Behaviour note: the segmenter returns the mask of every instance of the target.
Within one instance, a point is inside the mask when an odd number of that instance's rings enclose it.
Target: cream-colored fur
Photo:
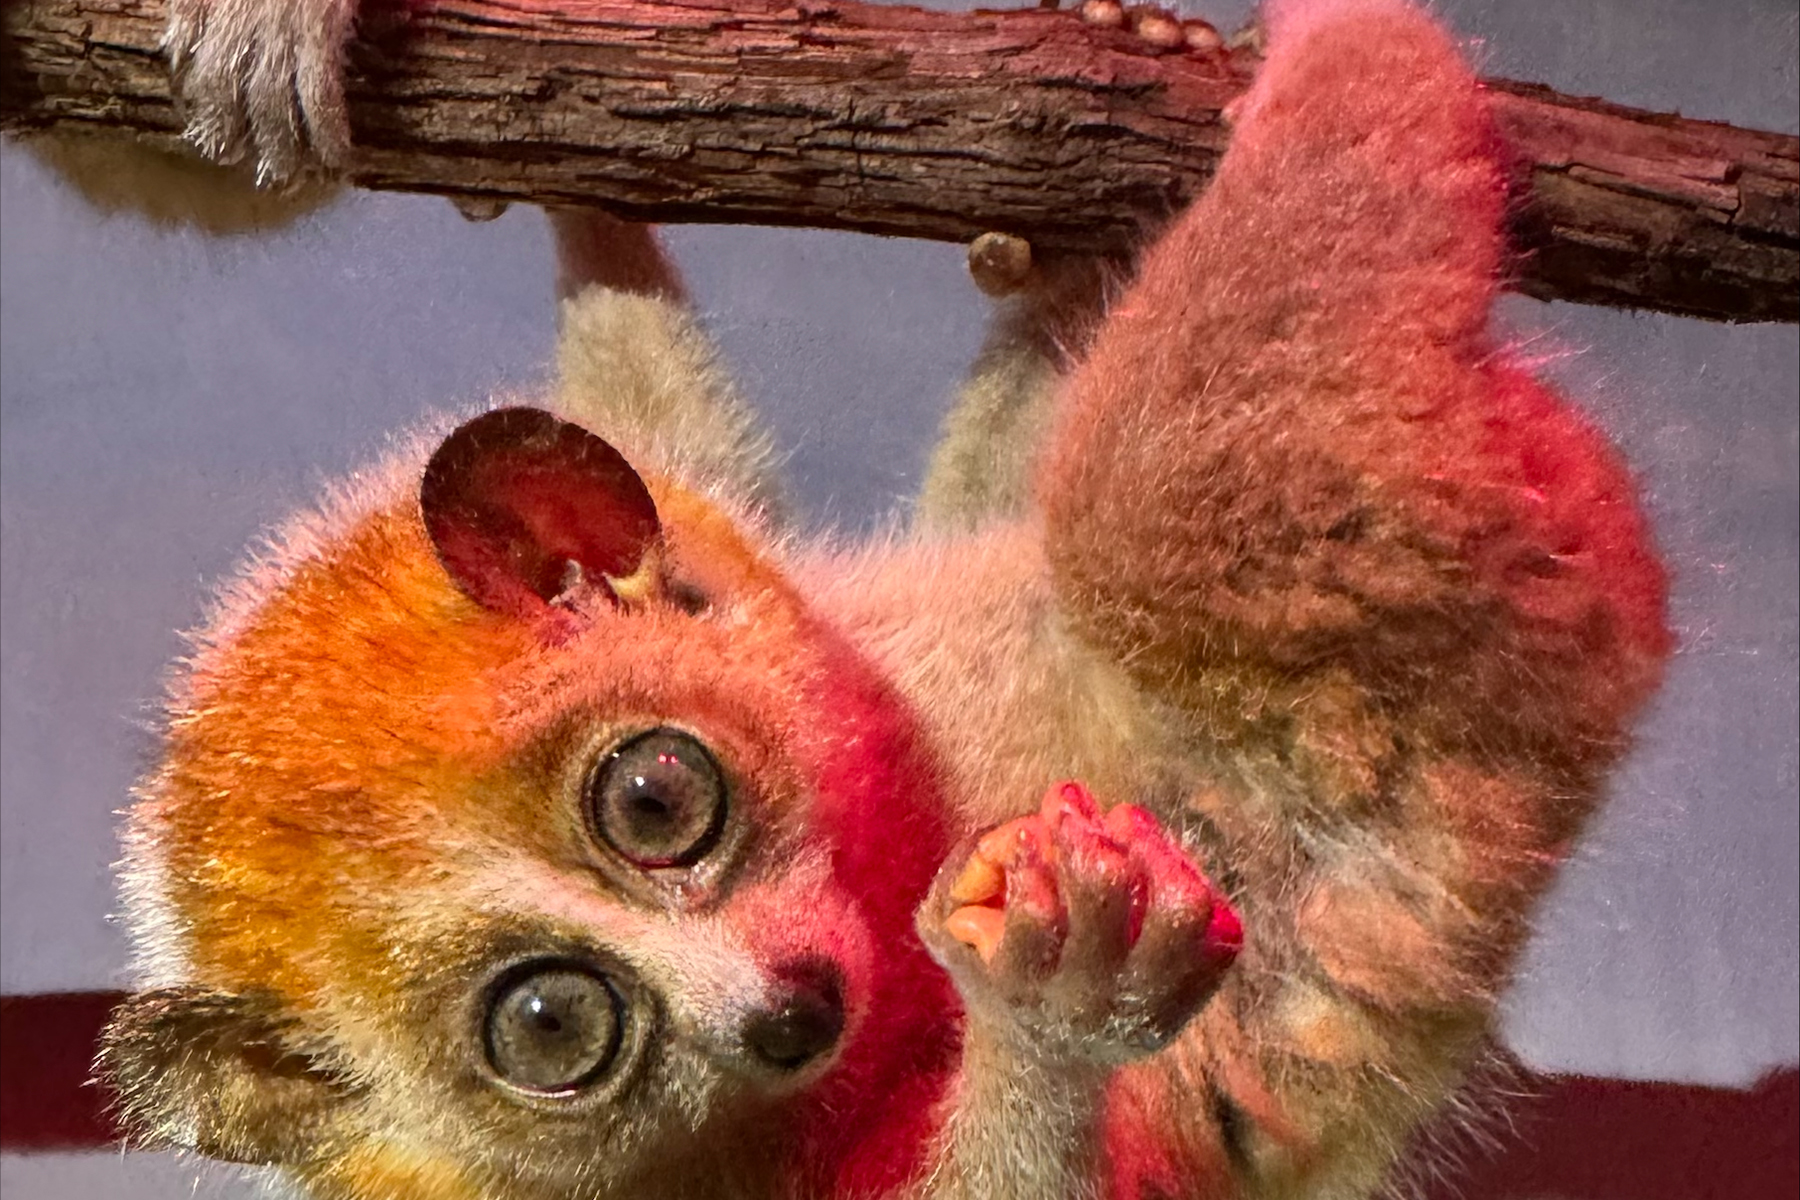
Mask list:
[[[625,451],[631,461],[647,463],[679,477],[706,481],[710,492],[778,519],[785,505],[774,469],[774,445],[720,366],[715,348],[683,304],[664,296],[627,293],[596,285],[584,287],[562,302],[557,360],[559,377],[549,403],[552,410],[601,434]]]
[[[921,529],[949,533],[973,530],[994,519],[1024,518],[1030,508],[1033,464],[1054,416],[1057,390],[1070,364],[1078,360],[1122,268],[1108,261],[1059,257],[1010,265],[1016,273],[999,280],[983,252],[991,243],[1009,240],[988,235],[971,246],[969,270],[986,292],[999,296],[985,341],[943,424],[920,491],[914,514]]]

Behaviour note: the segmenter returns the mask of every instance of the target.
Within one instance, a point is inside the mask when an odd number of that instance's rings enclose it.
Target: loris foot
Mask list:
[[[343,82],[345,48],[356,14],[356,0],[171,0],[164,46],[170,57],[175,93],[186,122],[186,138],[211,160],[228,163],[252,158],[260,183],[283,184],[315,167],[340,165],[350,143]]]
[[[1003,824],[981,837],[966,859],[954,860],[941,875],[921,917],[922,934],[958,985],[973,1017],[1025,1035],[1048,1051],[1104,1062],[1123,1062],[1156,1050],[1173,1038],[1213,992],[1242,945],[1238,916],[1153,816],[1132,805],[1120,805],[1103,814],[1085,787],[1069,782],[1049,790],[1038,813]]]
[[[1032,275],[1033,255],[1030,243],[1024,238],[998,232],[988,232],[979,236],[969,245],[967,253],[967,268],[971,277],[984,294],[997,299],[1023,289]]]
[[[1128,6],[1119,0],[1084,0],[1077,10],[1082,20],[1089,24],[1103,28],[1128,28],[1147,45],[1165,51],[1182,49],[1207,55],[1219,53],[1226,44],[1215,28],[1205,21],[1196,19],[1183,20],[1168,10],[1152,5],[1141,4]]]

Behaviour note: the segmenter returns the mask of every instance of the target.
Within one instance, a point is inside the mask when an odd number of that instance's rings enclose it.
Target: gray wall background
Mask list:
[[[0,985],[7,993],[116,985],[124,947],[108,921],[114,814],[150,747],[142,726],[181,629],[197,620],[206,584],[230,569],[248,541],[434,405],[458,405],[544,376],[551,347],[551,247],[535,212],[474,226],[431,198],[357,194],[283,234],[217,242],[90,215],[22,154],[6,147],[0,158]],[[1610,429],[1638,471],[1677,578],[1675,613],[1684,649],[1605,810],[1550,897],[1504,1021],[1513,1048],[1541,1068],[1738,1086],[1800,1057],[1800,830],[1797,825],[1800,491],[1800,339],[1794,326],[1740,328],[1510,299],[1502,313],[1512,333]],[[816,523],[867,529],[911,494],[951,390],[981,335],[986,305],[963,276],[961,248],[818,232],[690,227],[668,238],[745,390],[774,423],[805,513]],[[1790,0],[1450,0],[1438,8],[1476,47],[1484,70],[1641,106],[1793,133],[1796,127],[1796,9]],[[187,1195],[197,1168],[151,1156],[0,1158],[0,1184],[22,1196]],[[1193,10],[1230,29],[1247,8],[1239,3]]]

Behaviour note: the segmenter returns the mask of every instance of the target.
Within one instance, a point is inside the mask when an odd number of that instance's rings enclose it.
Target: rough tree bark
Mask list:
[[[1050,8],[952,14],[839,0],[556,0],[415,0],[403,20],[393,9],[366,9],[351,84],[355,149],[349,177],[361,186],[503,200],[600,204],[640,219],[806,225],[956,241],[1002,229],[1049,248],[1118,252],[1205,183],[1229,136],[1220,113],[1254,73],[1254,55],[1225,49],[1162,48],[1125,29],[1102,27]],[[1800,145],[1796,138],[1641,112],[1508,81],[1491,81],[1498,120],[1519,154],[1518,289],[1535,296],[1743,321],[1800,320]],[[67,125],[130,131],[173,146],[180,128],[158,46],[164,0],[7,0],[0,123],[20,134]]]

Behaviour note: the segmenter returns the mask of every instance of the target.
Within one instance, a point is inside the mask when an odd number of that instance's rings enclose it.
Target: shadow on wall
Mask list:
[[[1509,1130],[1497,1152],[1437,1183],[1429,1200],[1764,1200],[1800,1195],[1800,1067],[1772,1072],[1748,1091],[1522,1072],[1522,1095],[1508,1107]],[[121,997],[116,991],[0,996],[0,1147],[9,1152],[98,1148],[116,1140],[99,1091],[86,1083],[96,1040],[108,1013]]]

